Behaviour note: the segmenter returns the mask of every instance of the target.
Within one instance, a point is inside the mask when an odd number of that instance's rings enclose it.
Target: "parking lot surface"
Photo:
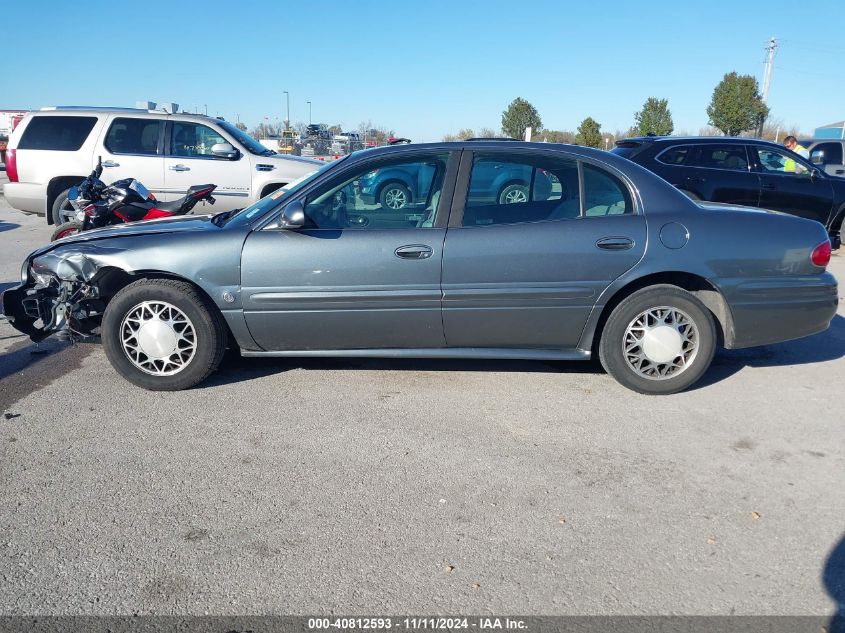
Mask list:
[[[720,352],[702,383],[684,394],[652,398],[627,391],[591,363],[251,359],[227,358],[219,372],[198,388],[178,393],[147,393],[116,376],[99,345],[68,345],[50,339],[37,347],[3,321],[0,327],[0,614],[481,613],[562,614],[831,614],[845,605],[845,438],[840,407],[845,365],[845,313],[842,306],[829,331],[807,339],[755,349]],[[50,237],[43,218],[12,211],[0,198],[0,289],[16,284],[24,255]],[[845,280],[845,257],[835,256],[829,269]]]

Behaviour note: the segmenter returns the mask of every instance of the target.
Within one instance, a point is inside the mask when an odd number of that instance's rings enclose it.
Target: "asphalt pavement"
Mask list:
[[[148,393],[118,378],[98,345],[69,345],[51,340],[36,346],[0,322],[0,615],[55,614],[320,614],[335,613],[704,614],[831,614],[845,605],[845,438],[840,407],[845,364],[845,312],[842,308],[828,331],[796,342],[719,354],[702,383],[686,393],[652,398],[624,390],[594,364],[521,362],[227,359],[219,372],[198,388],[178,393]],[[50,236],[43,218],[13,211],[0,200],[0,289],[16,284],[23,256]],[[845,257],[835,256],[830,270],[845,279]]]

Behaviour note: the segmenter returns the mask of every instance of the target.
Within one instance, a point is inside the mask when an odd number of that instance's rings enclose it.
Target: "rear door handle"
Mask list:
[[[433,252],[432,248],[426,245],[407,245],[398,248],[395,250],[395,254],[398,258],[417,260],[430,258]]]
[[[102,163],[103,168],[104,167],[118,167],[121,165],[120,164],[114,161],[110,160],[107,160]]]
[[[173,165],[169,167],[170,170],[179,172],[188,171],[190,170],[190,168],[182,164],[176,164],[178,165]]]
[[[608,237],[597,240],[596,245],[597,247],[604,250],[626,250],[630,249],[634,246],[634,242],[631,238],[623,237]]]

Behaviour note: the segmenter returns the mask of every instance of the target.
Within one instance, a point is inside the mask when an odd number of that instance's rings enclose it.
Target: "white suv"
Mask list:
[[[217,184],[215,212],[244,207],[275,190],[313,171],[324,163],[310,159],[276,154],[227,121],[202,115],[122,108],[55,107],[27,114],[12,134],[8,144],[6,167],[9,183],[5,184],[3,193],[10,206],[26,211],[46,214],[48,224],[60,224],[71,211],[67,201],[68,190],[88,175],[101,157],[104,169],[101,179],[108,184],[119,179],[132,177],[138,179],[162,201],[183,197],[190,185],[209,183]]]

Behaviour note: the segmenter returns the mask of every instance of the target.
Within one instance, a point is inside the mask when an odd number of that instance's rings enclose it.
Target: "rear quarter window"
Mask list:
[[[66,151],[76,151],[82,146],[97,121],[97,117],[57,116],[35,116],[24,131],[16,149]]]

